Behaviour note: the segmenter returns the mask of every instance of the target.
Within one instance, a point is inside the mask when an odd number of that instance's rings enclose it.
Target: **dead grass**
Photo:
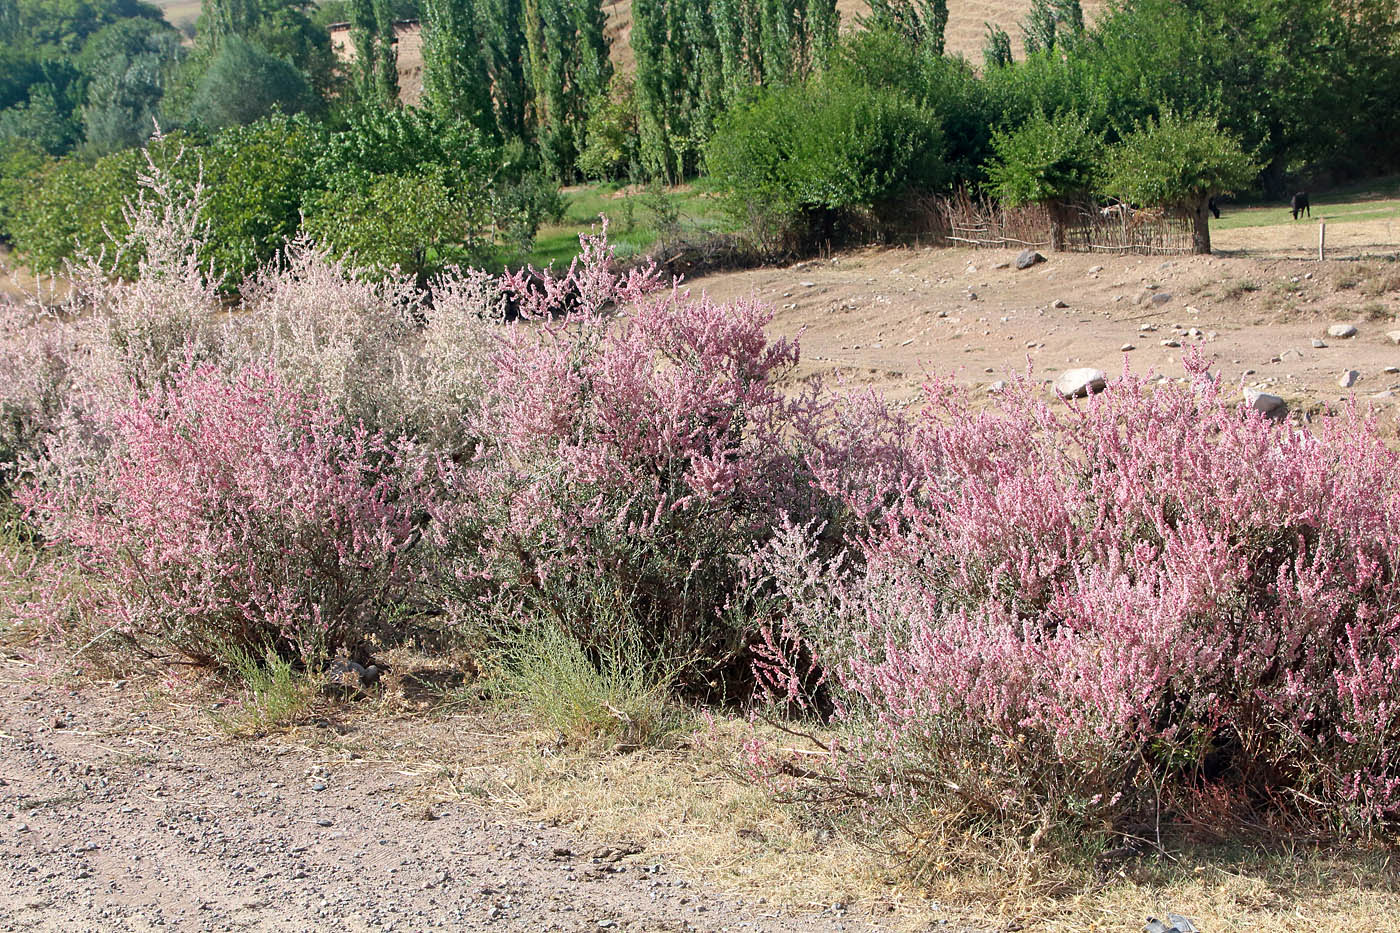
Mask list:
[[[924,836],[919,860],[902,859],[897,851],[910,837],[871,831],[872,821],[849,822],[843,830],[811,817],[800,807],[776,803],[766,791],[742,778],[736,764],[750,727],[728,719],[711,725],[696,720],[675,747],[618,754],[574,748],[532,728],[520,716],[473,708],[445,721],[456,741],[449,744],[420,737],[360,750],[425,779],[413,804],[430,814],[461,800],[507,807],[525,816],[561,825],[604,844],[638,846],[690,878],[779,906],[810,910],[846,903],[852,916],[875,916],[896,929],[1005,930],[1014,922],[1028,929],[1075,933],[1137,929],[1144,917],[1173,911],[1192,918],[1202,930],[1264,933],[1400,931],[1400,880],[1387,848],[1244,842],[1172,847],[1170,856],[1136,854],[1106,868],[1053,861],[1008,839]]]

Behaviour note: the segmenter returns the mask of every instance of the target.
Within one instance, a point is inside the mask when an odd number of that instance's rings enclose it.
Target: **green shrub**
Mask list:
[[[897,89],[832,81],[820,81],[760,93],[722,118],[706,153],[708,169],[728,196],[730,212],[751,224],[756,234],[770,245],[804,245],[849,235],[851,222],[860,215],[911,190],[935,190],[947,183],[944,137],[936,115]]]
[[[314,168],[326,143],[325,129],[301,116],[294,118],[276,114],[247,126],[233,126],[217,134],[201,152],[209,194],[204,214],[210,228],[204,256],[233,286],[270,259],[299,228],[302,210],[315,195],[317,181]]]
[[[290,114],[317,109],[319,102],[304,75],[291,64],[236,36],[225,38],[196,91],[190,112],[190,118],[209,130],[250,123],[277,110]]]
[[[1102,137],[1091,130],[1087,118],[1073,113],[1059,114],[1052,118],[1039,111],[1031,120],[1014,130],[994,134],[992,144],[996,155],[986,168],[992,192],[1011,206],[1038,202],[1050,208],[1053,248],[1064,249],[1064,202],[1093,191],[1103,146]]]
[[[479,259],[482,248],[489,242],[490,202],[485,190],[452,189],[441,170],[415,174],[378,176],[363,189],[353,184],[336,185],[319,195],[309,206],[304,228],[338,255],[350,256],[358,267],[381,275],[396,267],[425,286],[428,278],[447,265]]]

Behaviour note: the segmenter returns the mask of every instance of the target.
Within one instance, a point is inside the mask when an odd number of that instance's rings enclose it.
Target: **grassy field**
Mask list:
[[[562,191],[567,207],[561,222],[541,227],[534,248],[526,259],[537,267],[553,263],[567,264],[577,252],[579,234],[587,232],[598,224],[600,215],[606,215],[609,221],[609,237],[621,258],[644,251],[666,236],[688,236],[702,232],[728,232],[736,228],[725,214],[719,201],[702,179],[693,184],[670,188],[625,186],[614,183],[571,187]]]
[[[1324,218],[1330,223],[1400,219],[1400,175],[1309,194],[1313,219]],[[1212,228],[1220,230],[1268,226],[1292,222],[1288,202],[1242,202],[1223,206],[1221,219],[1212,223]]]

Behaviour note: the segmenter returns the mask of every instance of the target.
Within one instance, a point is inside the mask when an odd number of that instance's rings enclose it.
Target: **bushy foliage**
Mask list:
[[[211,131],[251,123],[276,111],[289,115],[317,109],[319,103],[305,76],[292,65],[238,36],[231,36],[223,41],[204,76],[191,105],[190,118]]]
[[[743,594],[736,589],[742,556],[775,525],[780,509],[801,506],[788,430],[798,413],[774,383],[797,362],[796,346],[764,336],[767,314],[751,302],[720,304],[673,291],[645,301],[623,320],[611,322],[599,314],[609,302],[635,300],[658,284],[651,274],[615,275],[604,262],[603,241],[593,241],[570,274],[527,289],[519,278],[502,283],[527,314],[562,313],[557,323],[508,330],[491,360],[474,432],[482,447],[470,465],[454,470],[450,486],[462,492],[440,524],[458,554],[454,598],[464,601],[487,597],[501,620],[545,618],[592,652],[621,636],[610,625],[624,616],[648,649],[694,678],[730,666],[744,648]]]
[[[1225,400],[1200,362],[1190,385],[1150,386],[1130,373],[1081,406],[1047,404],[1024,382],[980,414],[956,393],[935,387],[927,410],[912,423],[883,477],[857,491],[827,473],[866,527],[850,564],[827,563],[799,530],[775,550],[780,588],[799,609],[771,644],[802,642],[823,666],[843,731],[832,749],[832,772],[853,791],[914,802],[974,826],[988,823],[1057,829],[1066,843],[1085,827],[1123,831],[1213,807],[1304,810],[1319,803],[1359,821],[1390,818],[1399,804],[1400,770],[1392,750],[1400,722],[1392,696],[1400,669],[1397,560],[1400,556],[1400,471],[1374,423],[1348,411],[1301,433]],[[804,681],[789,672],[781,692],[795,694]]]
[[[276,649],[283,655],[317,659],[338,648],[358,646],[401,598],[412,576],[403,553],[413,540],[413,515],[418,504],[408,490],[416,468],[409,455],[363,429],[347,430],[324,404],[290,389],[265,370],[249,369],[226,376],[205,365],[176,373],[168,385],[91,413],[111,448],[80,485],[73,476],[43,475],[18,497],[29,518],[53,539],[74,548],[84,569],[105,584],[101,598],[117,629],[141,645],[213,664],[232,650]]]
[[[728,193],[731,212],[750,223],[761,238],[775,244],[830,241],[845,232],[840,228],[864,211],[911,191],[936,190],[946,182],[943,136],[936,115],[898,92],[865,84],[820,81],[812,84],[766,91],[727,114],[720,123],[705,156],[710,173]]]
[[[1101,189],[1127,203],[1162,206],[1190,216],[1194,223],[1195,253],[1210,253],[1209,229],[1206,215],[1208,200],[1215,195],[1232,193],[1250,183],[1260,168],[1233,135],[1221,131],[1212,117],[1184,117],[1166,109],[1159,119],[1150,119],[1106,152]]]

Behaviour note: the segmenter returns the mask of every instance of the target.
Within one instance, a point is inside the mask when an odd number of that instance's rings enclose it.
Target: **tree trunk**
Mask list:
[[[1066,216],[1067,212],[1065,206],[1059,202],[1053,202],[1048,205],[1051,233],[1051,249],[1058,252],[1066,251]]]
[[[1208,197],[1202,197],[1190,208],[1193,230],[1193,239],[1192,250],[1193,254],[1201,255],[1212,253],[1209,226],[1209,218]]]

